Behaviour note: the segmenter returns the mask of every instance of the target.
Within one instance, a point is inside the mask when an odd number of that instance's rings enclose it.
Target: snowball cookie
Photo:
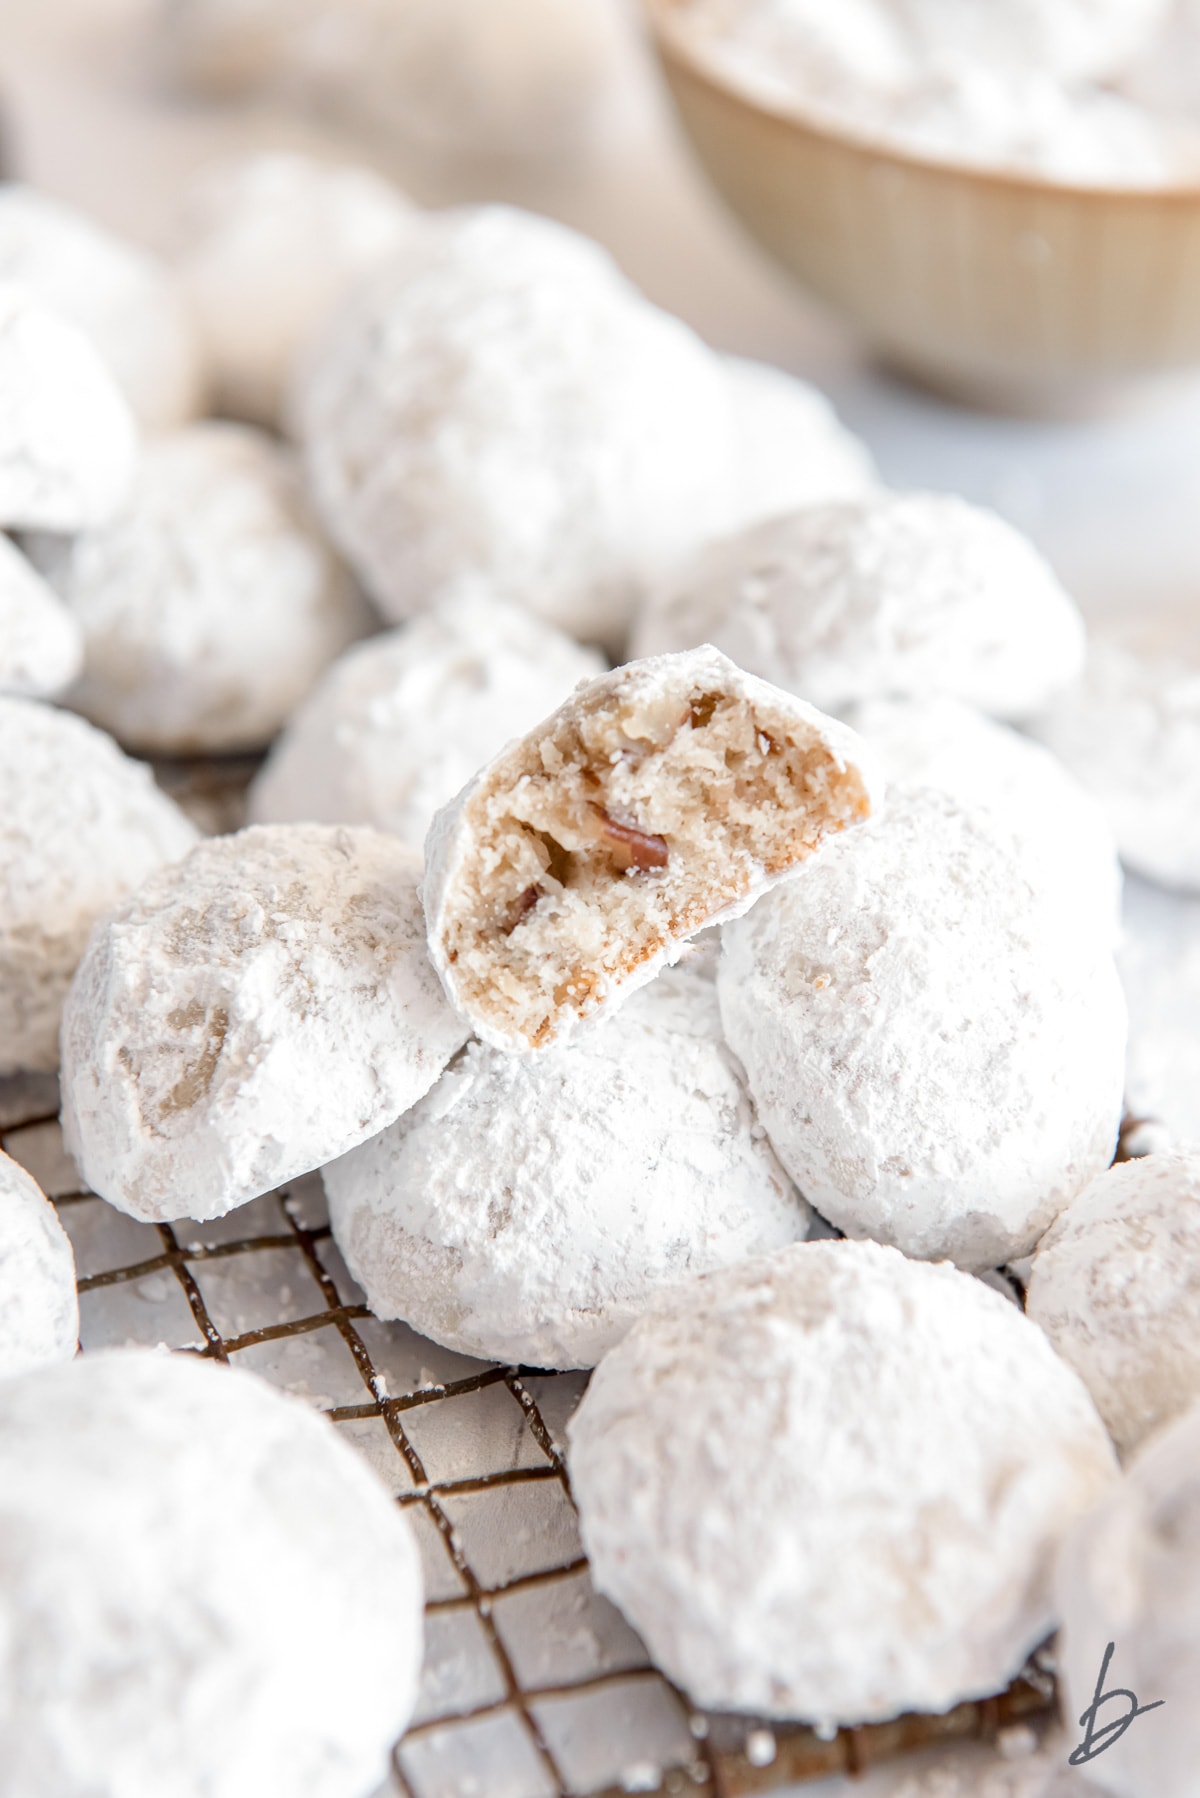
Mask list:
[[[1016,838],[1027,855],[1026,869],[1050,895],[1059,894],[1079,923],[1092,918],[1111,945],[1119,936],[1122,878],[1113,838],[1101,806],[1055,758],[1037,743],[956,700],[943,698],[918,701],[875,701],[854,709],[849,720],[877,751],[888,779],[898,784],[935,787],[968,805],[983,807]]]
[[[1200,1143],[1200,898],[1185,897],[1131,878],[1126,882],[1124,916],[1125,933],[1117,961],[1131,1016],[1126,1085],[1127,1103],[1133,1114],[1160,1119],[1175,1137]]]
[[[294,153],[256,153],[204,172],[184,194],[177,225],[176,273],[197,324],[210,372],[216,411],[274,428],[281,424],[286,393],[298,358],[311,345],[345,293],[414,232],[416,213],[396,187],[368,168],[328,163]]]
[[[842,426],[828,400],[816,388],[775,367],[738,357],[724,357],[735,413],[735,429],[740,448],[738,461],[739,525],[749,525],[801,507],[858,496],[873,485],[874,467],[867,447]]]
[[[63,1010],[63,1138],[90,1186],[123,1211],[145,1220],[212,1219],[364,1142],[426,1093],[467,1034],[445,1003],[425,953],[417,855],[390,837],[368,830],[297,825],[261,827],[202,842],[183,862],[150,879],[94,933]]]
[[[811,1219],[758,1127],[740,1069],[723,1042],[715,986],[701,974],[672,968],[635,996],[616,1016],[569,1044],[531,1059],[471,1043],[419,1105],[379,1136],[323,1170],[336,1240],[377,1316],[403,1319],[421,1333],[468,1355],[510,1363],[563,1368],[592,1366],[668,1286],[805,1238]]]
[[[72,322],[91,340],[141,424],[148,432],[171,428],[193,418],[202,409],[203,385],[196,334],[183,300],[166,268],[148,252],[111,234],[88,219],[25,186],[0,183],[0,280],[23,283],[43,304]]]
[[[603,672],[603,659],[522,610],[498,601],[466,597],[419,617],[410,626],[371,638],[347,651],[328,671],[294,715],[249,792],[249,815],[255,822],[320,821],[370,824],[421,849],[435,813],[508,743],[553,711],[577,683]]]
[[[912,33],[918,53],[936,59],[957,54],[990,67],[1035,68],[1066,81],[1108,79],[1129,66],[1165,21],[1172,0],[965,0],[888,0],[891,7]]]
[[[42,307],[22,288],[0,282],[0,529],[8,527],[71,531],[108,521],[126,499],[133,481],[138,451],[136,426],[123,397],[90,342],[72,325]]]
[[[399,621],[459,593],[494,595],[528,607],[576,636],[618,646],[648,574],[721,527],[735,503],[733,408],[722,365],[687,327],[642,300],[598,246],[557,224],[510,209],[491,207],[447,214],[434,221],[347,302],[319,342],[297,384],[296,415],[316,500],[329,529],[387,617]]]
[[[1037,722],[1037,734],[1100,800],[1127,865],[1150,879],[1172,887],[1200,892],[1200,622],[1183,610],[1100,624],[1092,636],[1084,678]]]
[[[0,1387],[0,1537],[7,1551],[0,1567],[0,1763],[21,1798],[91,1798],[98,1792],[178,1798],[244,1798],[251,1793],[287,1793],[294,1798],[368,1798],[384,1775],[388,1751],[414,1709],[422,1648],[422,1577],[411,1528],[373,1472],[327,1420],[253,1376],[186,1355],[126,1350],[92,1355]]]
[[[70,1359],[75,1352],[80,1329],[72,1247],[54,1208],[32,1177],[16,1162],[0,1152],[0,1382],[42,1366]]]
[[[1200,1716],[1195,1699],[1200,1686],[1200,1407],[1196,1407],[1145,1446],[1118,1486],[1070,1530],[1060,1556],[1056,1585],[1061,1627],[1057,1646],[1064,1714],[1074,1722],[1093,1705],[1108,1643],[1116,1645],[1103,1688],[1132,1690],[1140,1706],[1162,1705],[1138,1719],[1086,1767],[1091,1780],[1115,1798],[1194,1798],[1200,1753]],[[1098,1732],[1119,1719],[1130,1709],[1123,1696],[1103,1705],[1095,1719]]]
[[[1095,1178],[1061,1215],[1037,1248],[1027,1289],[1027,1312],[1047,1333],[1056,1350],[1083,1378],[1119,1451],[1126,1457],[1152,1432],[1200,1400],[1200,1151],[1156,1154],[1117,1165]]]
[[[59,1065],[59,1020],[63,1000],[94,923],[159,867],[186,854],[198,838],[195,828],[155,785],[148,769],[126,758],[107,736],[67,713],[23,698],[0,695],[0,1077],[23,1071],[54,1071]]]
[[[78,676],[83,662],[83,638],[77,623],[45,582],[7,537],[0,534],[0,691],[38,697],[59,693]]]
[[[741,912],[833,834],[871,814],[872,775],[854,732],[739,670],[716,650],[706,649],[627,665],[578,689],[552,717],[492,761],[434,821],[426,847],[425,905],[431,954],[450,999],[484,1042],[509,1050],[543,1049],[582,1019],[612,1007],[678,955],[689,935]]]
[[[1029,884],[1008,836],[991,818],[931,789],[891,788],[882,812],[861,830],[846,835],[724,933],[719,988],[727,1040],[746,1068],[752,1095],[780,1159],[815,1208],[848,1235],[892,1243],[911,1255],[983,1270],[1028,1253],[1068,1201],[1112,1160],[1122,1111],[1126,1011],[1110,950],[1103,938]]]
[[[368,626],[368,616],[355,584],[327,546],[311,517],[293,459],[275,441],[249,427],[205,421],[150,442],[131,501],[111,524],[67,538],[38,537],[29,552],[84,630],[85,672],[70,696],[73,705],[132,747],[159,755],[218,753],[262,747],[272,738],[327,665]]]
[[[837,504],[809,507],[713,545],[673,580],[660,586],[634,628],[633,650],[642,657],[712,641],[741,665],[835,713],[872,698],[951,695],[1005,719],[1032,714],[1080,671],[1086,641],[1081,616],[1034,548],[998,517],[950,496],[878,493]]]
[[[881,1720],[909,1710],[936,1712],[1003,1688],[1052,1626],[1051,1558],[1065,1528],[1110,1486],[1113,1452],[1083,1384],[1010,1302],[948,1266],[921,1265],[878,1245],[822,1241],[790,1247],[692,1283],[656,1315],[640,1320],[601,1364],[568,1429],[570,1475],[594,1581],[643,1636],[655,1662],[701,1706],[839,1725]]]

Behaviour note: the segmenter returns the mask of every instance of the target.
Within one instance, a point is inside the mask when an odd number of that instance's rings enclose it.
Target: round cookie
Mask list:
[[[295,368],[350,288],[396,250],[417,228],[417,214],[399,190],[368,167],[332,164],[286,151],[254,154],[204,171],[184,194],[176,226],[175,272],[197,325],[209,369],[215,408],[223,415],[278,429],[283,421],[286,397]]]
[[[1130,1455],[1146,1437],[1200,1400],[1200,1152],[1177,1152],[1130,1160],[1099,1175],[1072,1201],[1037,1247],[1027,1288],[1027,1313],[1044,1329],[1059,1354],[1081,1375],[1122,1457]]]
[[[170,1798],[242,1798],[250,1792],[287,1792],[290,1798],[367,1798],[384,1776],[390,1747],[413,1713],[421,1658],[422,1572],[410,1527],[379,1480],[325,1418],[250,1375],[185,1355],[118,1350],[0,1385],[0,1742],[0,1763],[21,1798],[91,1798],[96,1791],[170,1794]]]
[[[93,925],[155,870],[187,853],[198,833],[172,801],[157,789],[148,769],[126,758],[108,737],[68,713],[21,698],[0,696],[0,1076],[25,1070],[53,1071],[59,1063],[59,1022],[63,1000]]]
[[[1131,1015],[1126,1088],[1129,1109],[1138,1116],[1160,1119],[1172,1135],[1183,1142],[1200,1142],[1200,899],[1171,893],[1131,877],[1125,886],[1124,935],[1117,961]]]
[[[627,664],[579,688],[549,719],[498,756],[435,819],[427,842],[424,896],[431,954],[448,996],[484,1043],[507,1050],[544,1049],[584,1020],[610,1009],[679,955],[688,936],[741,912],[818,848],[826,836],[871,815],[874,770],[856,734],[774,687],[745,674],[714,649]]]
[[[0,1382],[43,1366],[70,1359],[74,1354],[80,1329],[72,1247],[53,1207],[30,1174],[16,1162],[0,1152]]]
[[[63,1011],[63,1139],[90,1187],[122,1210],[145,1220],[212,1219],[376,1135],[426,1092],[468,1035],[444,1001],[425,951],[419,857],[396,840],[374,831],[312,825],[278,825],[204,841],[182,862],[150,878],[94,932]]]
[[[1183,890],[1200,891],[1200,623],[1182,610],[1096,626],[1091,638],[1086,670],[1080,683],[1037,721],[1037,733],[1103,806],[1125,864],[1149,879]]]
[[[873,486],[875,472],[868,449],[841,424],[827,398],[814,387],[770,365],[738,357],[724,357],[724,364],[733,402],[737,441],[738,526],[746,526],[801,507],[856,497]]]
[[[73,325],[37,303],[24,288],[0,282],[0,527],[74,531],[112,519],[131,489],[137,462],[137,431],[129,408],[92,344]]]
[[[679,321],[651,307],[623,278],[600,247],[556,224],[504,207],[443,214],[347,301],[317,345],[298,384],[295,409],[315,499],[329,530],[387,617],[398,622],[460,593],[494,596],[524,605],[575,636],[618,647],[648,575],[720,527],[734,505],[732,400],[720,361]]]
[[[328,664],[368,627],[369,617],[355,584],[327,546],[312,519],[293,460],[275,441],[249,427],[207,421],[150,442],[131,500],[112,524],[67,538],[38,537],[30,542],[30,555],[74,615],[86,642],[84,674],[70,696],[73,705],[131,747],[159,755],[219,753],[262,747],[273,737]]]
[[[1082,618],[1038,553],[1000,518],[948,495],[876,493],[842,503],[808,507],[713,544],[655,592],[634,626],[632,652],[643,657],[712,642],[741,666],[834,713],[873,699],[952,696],[1001,718],[1018,719],[1033,713],[1076,676],[1083,663],[1085,640]]]
[[[409,626],[379,635],[351,648],[330,667],[294,714],[249,791],[251,822],[322,821],[372,825],[421,849],[436,811],[453,798],[482,766],[561,703],[576,683],[603,672],[604,660],[525,611],[496,600],[465,598],[418,617]]]
[[[954,700],[946,698],[922,701],[880,700],[855,708],[848,719],[877,753],[886,777],[897,785],[933,787],[970,806],[985,808],[1022,845],[1027,870],[1050,895],[1059,894],[1078,922],[1092,918],[1110,944],[1120,935],[1122,878],[1113,838],[1100,805],[1054,757],[1033,740]]]
[[[6,536],[0,535],[0,692],[41,698],[60,692],[78,676],[83,662],[83,640],[78,625],[45,582]]]
[[[1130,1709],[1123,1692],[1133,1692],[1139,1706],[1162,1705],[1137,1719],[1087,1766],[1087,1772],[1110,1798],[1193,1798],[1200,1738],[1195,1700],[1200,1679],[1200,1407],[1196,1407],[1145,1445],[1117,1487],[1070,1530],[1060,1555],[1055,1589],[1061,1625],[1057,1647],[1064,1715],[1080,1720],[1094,1703],[1109,1644],[1115,1649],[1106,1671],[1104,1689],[1123,1693],[1101,1708],[1095,1720],[1097,1732],[1117,1723]]]
[[[811,1217],[762,1136],[740,1070],[722,1040],[715,987],[703,974],[673,968],[635,995],[616,1016],[567,1045],[531,1059],[471,1043],[422,1101],[388,1130],[323,1171],[335,1236],[375,1315],[402,1318],[420,1333],[466,1354],[508,1363],[561,1368],[592,1366],[669,1287],[722,1266],[804,1239]]]
[[[700,1705],[833,1724],[859,1724],[914,1710],[938,1712],[1002,1688],[1052,1626],[1051,1558],[1065,1528],[1106,1490],[1114,1475],[1114,1454],[1082,1383],[1012,1304],[949,1266],[926,1266],[873,1244],[814,1241],[714,1274],[679,1293],[661,1315],[640,1320],[601,1364],[568,1429],[570,1474],[594,1581],[642,1635],[655,1662]]]
[[[757,1108],[779,1157],[809,1201],[845,1234],[887,1242],[923,1259],[948,1258],[971,1270],[995,1266],[1030,1252],[1059,1211],[1111,1161],[1121,1116],[1126,1012],[1109,947],[1096,930],[1082,930],[1060,903],[1034,891],[1014,857],[1011,839],[988,817],[930,789],[891,788],[882,811],[860,830],[846,834],[724,932],[719,985],[726,1037],[745,1067]]]
[[[144,429],[155,432],[178,426],[202,411],[203,378],[195,332],[183,300],[166,268],[147,252],[116,237],[87,218],[26,186],[0,184],[0,280],[22,283],[43,305],[70,321],[91,340]]]

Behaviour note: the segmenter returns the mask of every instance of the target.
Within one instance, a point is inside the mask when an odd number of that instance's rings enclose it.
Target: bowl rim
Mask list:
[[[680,16],[688,0],[641,0],[657,52],[664,63],[674,63],[723,100],[817,145],[831,143],[857,159],[908,168],[928,177],[954,182],[968,181],[1030,199],[1057,198],[1112,209],[1118,205],[1135,211],[1200,209],[1200,174],[1193,181],[1151,186],[1113,186],[1057,180],[1031,172],[996,168],[985,164],[959,162],[894,145],[884,138],[818,119],[813,113],[749,93],[741,84],[721,72],[693,44]]]

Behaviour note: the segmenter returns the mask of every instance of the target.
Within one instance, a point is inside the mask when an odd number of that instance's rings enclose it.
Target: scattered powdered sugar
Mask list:
[[[1049,1560],[1065,1528],[1103,1493],[1115,1474],[1112,1449],[1082,1383],[1015,1307],[950,1267],[922,1265],[874,1244],[802,1244],[709,1277],[680,1292],[660,1315],[641,1320],[601,1364],[568,1428],[570,1472],[594,1579],[644,1637],[656,1662],[701,1705],[855,1724],[912,1709],[938,1710],[1002,1687],[1053,1623]]]
[[[9,1789],[25,1798],[91,1798],[99,1778],[112,1792],[169,1793],[175,1798],[238,1798],[275,1789],[296,1798],[359,1798],[383,1777],[390,1745],[412,1715],[421,1656],[421,1571],[411,1528],[373,1473],[327,1421],[254,1377],[189,1356],[120,1350],[0,1384],[0,1755]]]
[[[63,1018],[63,1119],[65,1142],[91,1187],[121,1209],[144,1219],[213,1218],[369,1139],[425,1093],[468,1034],[447,1006],[425,951],[419,856],[381,832],[312,825],[278,825],[202,842],[184,862],[150,879],[95,932],[69,995]]]
[[[83,662],[83,639],[78,625],[42,578],[6,536],[0,535],[0,693],[13,693],[40,698],[60,692],[77,677]]]
[[[704,974],[675,969],[663,974],[612,1018],[566,1045],[529,1059],[471,1043],[422,1102],[383,1134],[324,1170],[335,1237],[377,1316],[402,1318],[423,1334],[471,1356],[543,1367],[592,1366],[667,1289],[715,1268],[804,1239],[810,1215],[762,1136],[738,1065],[722,1041],[716,991]]]
[[[72,1248],[56,1212],[31,1175],[16,1162],[0,1152],[0,1382],[42,1366],[73,1357],[80,1329]]]

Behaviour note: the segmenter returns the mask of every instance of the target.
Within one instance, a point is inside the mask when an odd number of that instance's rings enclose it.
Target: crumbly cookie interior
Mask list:
[[[443,942],[464,1002],[498,1029],[536,1049],[552,1041],[567,1013],[585,1016],[606,992],[672,941],[688,937],[763,881],[807,857],[828,833],[867,815],[870,803],[859,770],[841,766],[815,727],[787,712],[707,685],[681,703],[678,692],[655,700],[608,691],[570,717],[560,716],[502,756],[459,820],[472,846],[443,919]]]

